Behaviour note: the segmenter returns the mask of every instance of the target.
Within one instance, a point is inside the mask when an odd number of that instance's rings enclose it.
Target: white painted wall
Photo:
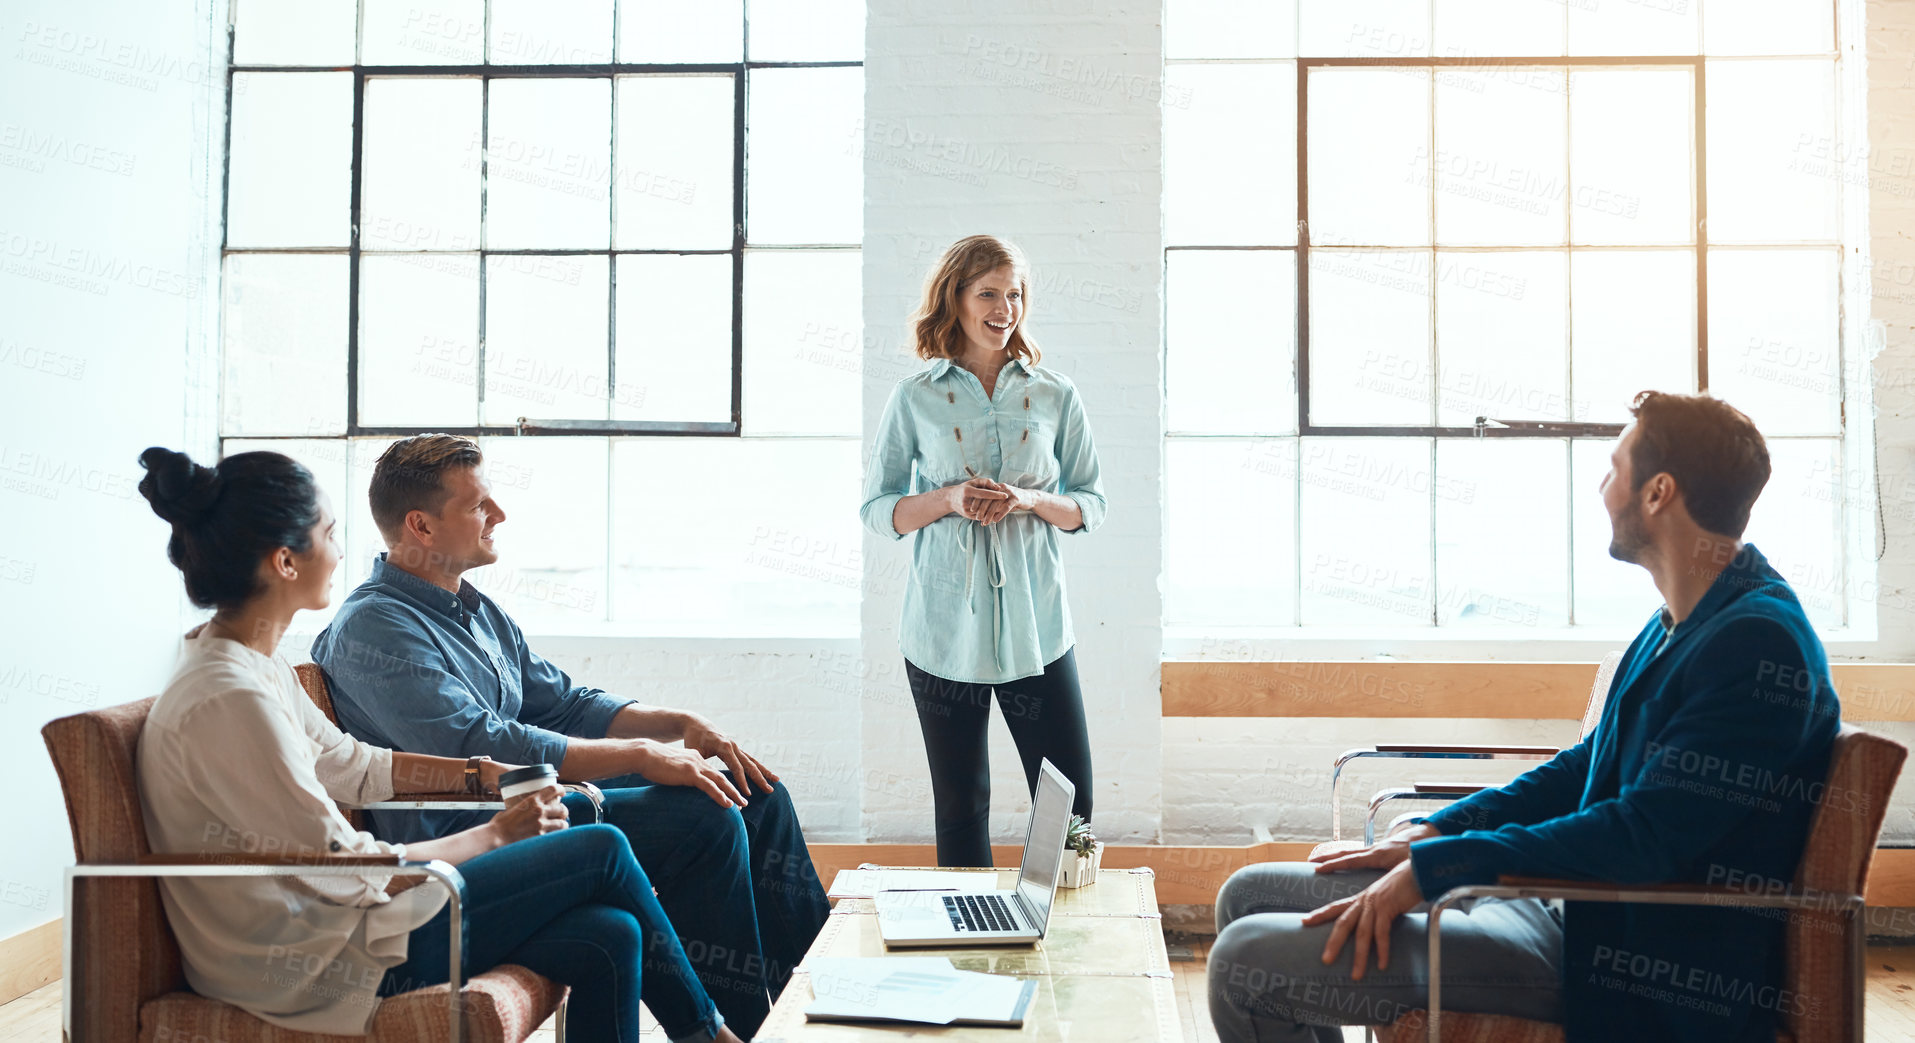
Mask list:
[[[984,0],[955,4],[876,0],[868,4],[865,135],[865,428],[873,430],[896,379],[922,365],[910,353],[904,330],[929,267],[951,241],[983,231],[1014,240],[1035,268],[1028,325],[1044,351],[1043,363],[1070,376],[1082,392],[1099,452],[1111,513],[1099,532],[1064,541],[1064,558],[1095,761],[1096,819],[1107,840],[1154,841],[1161,830],[1162,789],[1159,696],[1162,447],[1160,3],[1131,0]],[[862,705],[864,766],[870,778],[925,772],[923,748],[895,643],[902,585],[881,580],[909,555],[909,546],[866,534],[862,655],[873,667]],[[993,715],[993,837],[1019,843],[1029,798],[1007,733]],[[862,826],[873,839],[931,840],[930,804],[895,800],[868,785]]]
[[[208,365],[218,256],[218,166],[210,164],[223,135],[224,83],[223,4],[104,0],[87,4],[18,0],[0,12],[0,254],[0,636],[0,778],[9,794],[0,859],[0,938],[58,916],[61,867],[71,861],[70,835],[58,785],[38,729],[51,718],[158,693],[170,668],[183,616],[179,577],[163,556],[167,529],[135,491],[140,450],[155,443],[211,454],[213,369]]]

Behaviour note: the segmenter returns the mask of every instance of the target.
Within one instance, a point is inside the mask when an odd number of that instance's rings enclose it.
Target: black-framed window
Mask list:
[[[1607,559],[1608,523],[1593,493],[1636,389],[1710,390],[1747,410],[1769,436],[1777,472],[1749,534],[1789,569],[1818,623],[1846,621],[1848,507],[1840,169],[1835,5],[1830,0],[1642,5],[1500,2],[1227,4],[1210,0],[1171,0],[1166,9],[1167,77],[1191,103],[1165,112],[1169,622],[1212,625],[1508,625],[1567,635],[1574,626],[1640,623],[1638,578]],[[1204,517],[1258,517],[1243,539],[1217,539]]]
[[[747,61],[749,25],[742,2],[679,10],[635,1],[530,5],[513,0],[404,8],[369,0],[298,11],[241,6],[235,26],[226,200],[226,373],[223,433],[242,436],[395,435],[430,429],[482,434],[739,434],[744,428],[748,268],[767,269],[766,283],[787,283],[804,264],[754,256],[784,250],[855,251],[862,235],[855,158],[842,140],[817,141],[787,99],[828,99],[841,107],[861,94],[861,54],[826,60],[757,56],[845,50],[784,3],[753,4],[759,36]]]
[[[373,459],[395,437],[427,430],[477,435],[508,512],[508,560],[473,578],[522,617],[540,622],[630,623],[658,633],[794,633],[855,624],[855,520],[796,503],[772,532],[755,525],[734,491],[781,489],[786,475],[804,475],[835,507],[856,492],[861,316],[863,3],[844,0],[716,0],[687,5],[644,0],[318,0],[309,4],[235,4],[229,89],[222,315],[221,432],[225,452],[276,447],[309,464],[340,503],[349,556],[339,582],[355,583],[379,546],[362,498]],[[699,490],[701,510],[659,510],[660,485]]]

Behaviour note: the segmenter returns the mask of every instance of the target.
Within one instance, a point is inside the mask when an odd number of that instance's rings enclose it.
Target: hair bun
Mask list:
[[[192,525],[203,519],[209,512],[219,497],[221,482],[216,470],[198,464],[185,454],[157,446],[148,448],[140,455],[140,464],[149,473],[139,482],[138,489],[158,516],[174,525]]]

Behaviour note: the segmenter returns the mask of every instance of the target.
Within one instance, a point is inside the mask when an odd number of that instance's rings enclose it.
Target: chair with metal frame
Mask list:
[[[1347,750],[1333,761],[1331,786],[1332,840],[1343,840],[1341,785],[1344,768],[1353,761],[1371,758],[1492,761],[1547,761],[1561,752],[1558,747],[1544,746],[1451,744],[1379,744]],[[1364,843],[1375,843],[1377,818],[1384,807],[1397,802],[1449,803],[1501,783],[1427,782],[1384,788],[1370,798],[1364,826]],[[1599,722],[1622,651],[1609,653],[1599,664],[1579,734],[1586,738]],[[1391,822],[1386,835],[1416,812],[1407,812]]]
[[[334,1043],[339,1037],[283,1029],[240,1009],[188,991],[177,946],[167,922],[155,878],[364,875],[421,876],[447,889],[449,898],[449,984],[413,990],[383,1000],[373,1019],[367,1043],[406,1043],[429,1040],[456,1043],[519,1043],[555,1014],[559,1041],[564,1041],[565,988],[519,965],[504,964],[467,980],[462,973],[463,881],[456,869],[441,861],[402,861],[394,857],[153,854],[148,843],[134,768],[139,737],[155,697],[51,721],[41,730],[65,795],[77,864],[66,871],[64,885],[63,1038],[88,1043],[148,1043],[162,1039],[216,1039],[232,1043]]]
[[[1783,988],[1794,995],[1826,1000],[1816,1004],[1779,1004],[1778,1043],[1863,1043],[1866,927],[1862,916],[1869,870],[1888,802],[1909,750],[1904,745],[1845,724],[1832,744],[1830,766],[1791,888],[1783,895],[1697,885],[1624,886],[1599,882],[1505,878],[1499,884],[1456,887],[1435,898],[1428,913],[1429,990],[1427,1010],[1412,1011],[1377,1033],[1387,1043],[1421,1043],[1434,1037],[1440,1043],[1562,1043],[1563,1026],[1502,1015],[1442,1011],[1441,915],[1458,902],[1484,897],[1787,909]]]

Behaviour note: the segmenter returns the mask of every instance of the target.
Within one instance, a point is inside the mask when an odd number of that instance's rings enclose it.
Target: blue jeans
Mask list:
[[[624,835],[609,826],[585,825],[514,843],[457,866],[467,885],[464,908],[465,972],[470,977],[506,963],[518,964],[571,988],[567,1030],[581,1040],[637,1043],[641,1038],[640,1003],[649,1008],[674,1043],[709,1043],[724,1021],[695,974]],[[449,907],[410,934],[406,960],[387,971],[378,990],[382,997],[447,981]]]
[[[809,856],[790,797],[782,783],[773,783],[773,792],[749,791],[739,779],[731,779],[748,801],[744,809],[727,809],[696,788],[655,784],[639,774],[595,780],[604,793],[603,822],[622,830],[653,884],[691,965],[735,1033],[749,1039],[769,1014],[770,999],[778,994],[828,918],[831,909]],[[591,822],[590,802],[575,793],[564,798],[574,822]]]

